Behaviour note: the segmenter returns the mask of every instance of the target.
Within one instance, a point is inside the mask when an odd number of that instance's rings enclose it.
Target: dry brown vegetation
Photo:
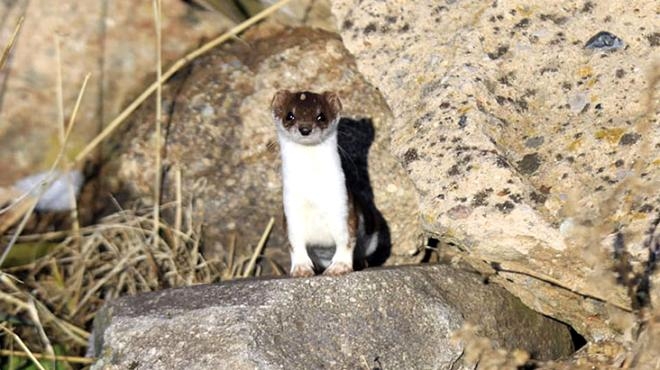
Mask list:
[[[47,243],[50,238],[61,241],[54,244],[50,253],[28,264],[4,269],[0,281],[0,301],[8,317],[8,327],[25,339],[33,351],[50,353],[48,341],[64,345],[68,353],[84,353],[90,334],[86,329],[105,300],[124,295],[172,287],[218,281],[227,267],[218,261],[206,261],[199,252],[199,226],[189,212],[185,212],[183,227],[177,231],[167,224],[159,223],[159,234],[154,236],[150,209],[141,212],[131,211],[119,212],[102,220],[96,225],[80,230],[80,238],[69,235],[62,239],[62,233],[22,237],[19,241]],[[4,348],[11,348],[13,343],[4,343]]]
[[[90,365],[94,359],[84,357],[90,337],[91,326],[95,313],[105,301],[124,295],[167,288],[214,282],[239,277],[258,275],[259,269],[256,262],[262,251],[273,222],[268,224],[250,259],[235,257],[236,243],[230,243],[226,254],[214,260],[206,260],[199,249],[203,215],[193,207],[192,201],[183,205],[180,172],[176,169],[177,197],[173,202],[148,208],[124,210],[117,205],[117,212],[86,227],[79,227],[76,204],[70,215],[70,229],[31,235],[21,235],[33,216],[36,201],[53,179],[46,180],[37,196],[2,193],[0,203],[6,203],[0,211],[0,233],[2,245],[0,263],[0,321],[0,357],[9,360],[1,365],[11,369],[18,365],[33,368],[73,368]],[[84,94],[87,78],[81,87],[78,101],[69,122],[65,124],[62,113],[60,136],[61,152],[50,171],[70,169],[85,161],[92,152],[123,123],[130,114],[155,92],[159,101],[161,85],[186,64],[262,20],[290,1],[283,0],[243,22],[180,59],[165,71],[161,70],[160,54],[156,59],[157,80],[132,102],[70,162],[62,155],[74,123],[78,104]],[[6,258],[21,249],[30,251],[35,258],[3,265]],[[160,0],[153,0],[155,33],[160,47]],[[0,60],[0,69],[6,61],[21,25],[20,21]],[[154,179],[155,199],[161,198],[158,192],[160,179]],[[154,153],[158,158],[161,143],[156,141]],[[169,225],[160,215],[165,213],[171,214]],[[55,72],[61,76],[61,64]],[[60,93],[58,99],[63,112]]]

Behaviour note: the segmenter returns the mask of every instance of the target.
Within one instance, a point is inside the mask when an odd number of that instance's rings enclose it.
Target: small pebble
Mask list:
[[[588,98],[587,93],[581,92],[580,92],[568,97],[568,103],[571,111],[577,113],[581,112],[587,104],[588,103],[587,96]]]
[[[467,117],[464,115],[462,115],[459,120],[458,123],[459,127],[461,128],[465,128],[467,124]]]
[[[215,109],[209,104],[205,104],[201,112],[202,116],[205,118],[210,118],[214,116],[215,114]]]
[[[535,136],[537,137],[528,138],[525,142],[525,146],[529,148],[535,148],[541,146],[544,142],[544,137],[542,136]]]
[[[598,49],[606,51],[614,51],[621,48],[625,46],[625,43],[620,38],[609,32],[605,31],[601,31],[589,39],[586,43],[584,47],[588,49]]]
[[[562,236],[566,237],[570,235],[574,229],[574,222],[572,218],[566,218],[561,224],[559,228],[559,230]]]

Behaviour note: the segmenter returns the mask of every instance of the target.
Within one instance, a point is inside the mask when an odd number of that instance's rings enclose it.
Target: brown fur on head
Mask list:
[[[320,143],[336,131],[340,112],[342,108],[341,101],[335,92],[326,92],[319,94],[307,91],[297,92],[292,92],[285,90],[280,90],[274,95],[271,106],[274,118],[279,132],[286,137],[300,144],[313,145]]]

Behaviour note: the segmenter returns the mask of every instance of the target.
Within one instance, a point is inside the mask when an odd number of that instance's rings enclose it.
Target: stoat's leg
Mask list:
[[[309,256],[307,252],[305,243],[295,242],[291,241],[291,270],[290,275],[293,277],[309,277],[315,275],[313,267],[313,263]]]
[[[303,237],[290,228],[289,229],[289,241],[291,244],[291,276],[296,277],[305,277],[314,276],[314,264],[307,253],[307,246]]]
[[[357,218],[355,213],[356,211],[350,199],[349,202],[349,215],[347,221],[342,225],[336,225],[335,232],[333,236],[336,244],[336,249],[330,265],[324,272],[324,275],[337,276],[346,274],[353,271],[353,265],[354,249],[356,245],[357,235]]]
[[[305,222],[305,210],[303,204],[296,198],[291,196],[287,197],[286,191],[284,194],[284,222],[290,246],[291,266],[290,275],[293,277],[309,277],[315,275],[313,263],[307,252],[305,236],[304,231],[306,227]]]

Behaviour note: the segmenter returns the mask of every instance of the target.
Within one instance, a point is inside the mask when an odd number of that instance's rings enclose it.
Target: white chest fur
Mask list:
[[[348,212],[347,193],[344,176],[339,155],[337,149],[336,133],[318,145],[301,145],[285,138],[280,137],[280,144],[282,159],[283,190],[284,210],[287,220],[289,238],[292,244],[333,246],[346,243],[348,236],[347,220]]]

